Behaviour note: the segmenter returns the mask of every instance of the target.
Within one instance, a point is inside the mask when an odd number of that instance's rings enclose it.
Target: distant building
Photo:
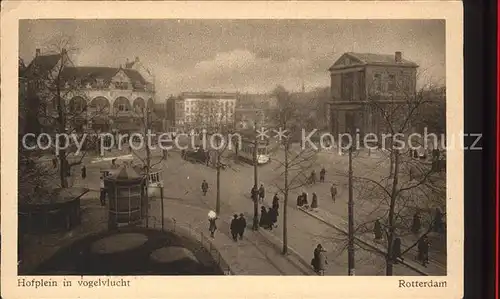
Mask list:
[[[42,125],[50,127],[50,123],[57,114],[58,106],[54,92],[54,88],[59,83],[61,90],[60,94],[65,98],[63,104],[68,115],[67,120],[76,131],[109,131],[113,130],[127,133],[139,131],[145,124],[145,112],[149,109],[152,122],[157,118],[154,113],[154,91],[151,84],[136,69],[117,67],[73,66],[69,64],[70,60],[64,48],[60,54],[44,55],[37,48],[35,57],[27,67],[23,75],[28,83],[28,102],[38,98],[41,112],[38,116]]]
[[[402,58],[402,52],[397,52],[393,55],[389,55],[366,53],[355,53],[349,52],[344,54],[329,68],[331,79],[331,90],[330,113],[331,131],[335,134],[347,132],[355,133],[358,128],[361,136],[366,133],[373,133],[378,134],[384,131],[382,117],[377,109],[373,107],[373,102],[382,105],[407,100],[415,95],[416,89],[416,75],[418,64]]]
[[[170,97],[167,101],[167,114],[169,123],[181,130],[198,129],[208,129],[216,127],[233,128],[235,123],[235,112],[237,97],[237,93],[223,93],[201,92],[183,92],[180,96],[174,97]]]

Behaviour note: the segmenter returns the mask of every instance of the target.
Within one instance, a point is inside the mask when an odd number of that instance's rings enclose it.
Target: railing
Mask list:
[[[199,246],[205,249],[209,252],[217,266],[224,272],[224,275],[232,275],[234,274],[229,265],[226,261],[222,256],[219,251],[214,244],[209,234],[197,230],[189,223],[178,222],[175,218],[165,218],[163,229],[162,228],[161,220],[154,216],[149,216],[148,224],[150,228],[166,232],[171,232],[181,236],[186,237],[192,240],[194,239]]]

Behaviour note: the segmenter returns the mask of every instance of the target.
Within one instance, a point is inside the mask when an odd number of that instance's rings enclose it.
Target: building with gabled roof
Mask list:
[[[73,126],[77,131],[91,130],[96,131],[107,131],[114,130],[124,132],[138,131],[145,123],[144,119],[147,109],[151,110],[150,119],[154,122],[157,118],[154,112],[154,90],[151,83],[142,76],[140,72],[132,68],[122,67],[74,66],[64,49],[58,54],[42,55],[37,48],[35,57],[24,71],[23,76],[29,82],[28,87],[39,99],[43,99],[45,113],[41,113],[48,116],[44,123],[47,124],[48,119],[52,118],[57,111],[57,104],[54,100],[54,87],[59,84],[65,99],[65,104],[68,114],[72,116]]]
[[[331,130],[334,135],[350,132],[355,133],[358,129],[361,136],[368,133],[380,134],[384,130],[382,116],[379,109],[374,108],[374,103],[380,106],[406,101],[410,98],[415,96],[416,90],[416,74],[419,66],[414,62],[403,58],[402,53],[398,51],[391,55],[384,54],[347,52],[342,55],[329,69],[331,79],[330,90],[331,99],[329,103]]]

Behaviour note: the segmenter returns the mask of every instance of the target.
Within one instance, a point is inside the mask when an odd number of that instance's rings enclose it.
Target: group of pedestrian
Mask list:
[[[243,238],[243,235],[247,225],[247,223],[243,213],[239,214],[239,218],[237,214],[233,214],[233,218],[230,225],[231,234],[234,241],[238,241],[238,235],[240,240],[244,239]]]
[[[308,200],[308,196],[307,192],[303,191],[302,193],[298,195],[297,200],[297,206],[305,209],[309,209],[314,210],[318,208],[318,197],[316,193],[314,191],[312,194],[312,200],[310,206]]]
[[[263,203],[265,198],[265,189],[262,183],[258,189],[257,186],[258,185],[254,185],[251,190],[251,196],[252,200],[258,200],[258,202]]]
[[[309,183],[311,184],[315,184],[317,180],[316,173],[316,171],[314,170],[312,170],[310,175],[309,178]],[[325,182],[326,171],[324,167],[322,167],[322,169],[320,171],[320,176],[319,180],[321,183]]]

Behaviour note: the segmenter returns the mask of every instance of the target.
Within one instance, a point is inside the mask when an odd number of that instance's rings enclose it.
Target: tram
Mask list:
[[[252,164],[254,163],[254,152],[255,142],[254,138],[248,136],[248,134],[241,134],[241,145],[236,146],[236,153],[238,157]],[[268,163],[270,161],[269,146],[269,140],[257,140],[257,164],[260,165]]]

